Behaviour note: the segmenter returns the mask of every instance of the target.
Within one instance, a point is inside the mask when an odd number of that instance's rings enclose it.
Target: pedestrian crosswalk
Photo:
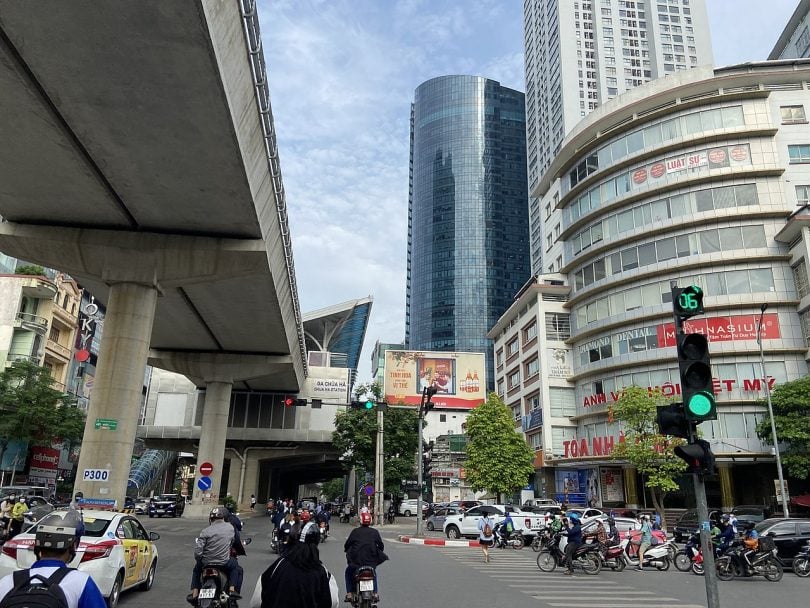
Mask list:
[[[496,580],[500,584],[541,601],[540,606],[551,608],[594,608],[597,604],[601,608],[637,608],[642,601],[658,608],[702,608],[701,604],[688,604],[677,598],[667,596],[659,591],[637,588],[632,583],[634,574],[624,573],[603,572],[595,577],[579,573],[572,577],[562,576],[559,567],[555,572],[547,573],[540,571],[536,564],[536,553],[532,551],[491,551],[491,561],[484,564],[481,552],[469,548],[435,547],[437,551],[456,561]]]

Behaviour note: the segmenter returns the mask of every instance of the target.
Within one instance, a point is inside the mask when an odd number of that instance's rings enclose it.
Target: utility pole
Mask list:
[[[418,476],[417,480],[418,486],[418,492],[416,510],[416,537],[422,537],[422,511],[423,481],[423,421],[425,413],[434,407],[430,400],[436,393],[438,389],[434,385],[423,389],[422,396],[419,408],[418,427],[418,441],[417,462]]]
[[[376,525],[382,525],[385,520],[383,511],[384,495],[384,408],[379,405],[376,406],[377,412],[377,435],[375,465],[375,501],[374,508]]]

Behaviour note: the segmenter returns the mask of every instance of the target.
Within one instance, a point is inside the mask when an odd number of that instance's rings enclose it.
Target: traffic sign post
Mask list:
[[[199,465],[199,473],[203,476],[209,476],[213,471],[213,465],[209,462],[204,462]]]
[[[213,483],[210,477],[202,476],[197,481],[197,487],[202,491],[207,491],[212,487]]]
[[[367,485],[369,486],[365,486],[364,491],[364,492],[367,496],[371,496],[373,495],[375,491],[373,486]]]

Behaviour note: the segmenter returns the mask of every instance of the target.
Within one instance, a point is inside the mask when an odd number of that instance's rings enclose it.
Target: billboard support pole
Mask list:
[[[427,387],[425,387],[422,392],[421,400],[419,408],[418,425],[418,437],[417,464],[418,476],[417,478],[418,490],[416,510],[416,537],[422,537],[422,500],[423,468],[422,464],[423,456],[423,419],[425,404],[427,397]]]
[[[377,525],[382,525],[384,521],[383,507],[384,499],[384,463],[383,452],[384,430],[384,413],[383,408],[377,406],[377,432],[375,472],[375,520]]]

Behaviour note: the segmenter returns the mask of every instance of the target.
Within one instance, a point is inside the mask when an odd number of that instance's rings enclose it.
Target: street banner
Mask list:
[[[430,401],[438,408],[459,409],[468,409],[476,407],[484,402],[486,393],[486,374],[485,355],[481,353],[462,353],[419,351],[398,351],[390,350],[385,353],[384,388],[385,400],[390,405],[406,405],[419,406],[425,387],[434,387],[438,390]]]

